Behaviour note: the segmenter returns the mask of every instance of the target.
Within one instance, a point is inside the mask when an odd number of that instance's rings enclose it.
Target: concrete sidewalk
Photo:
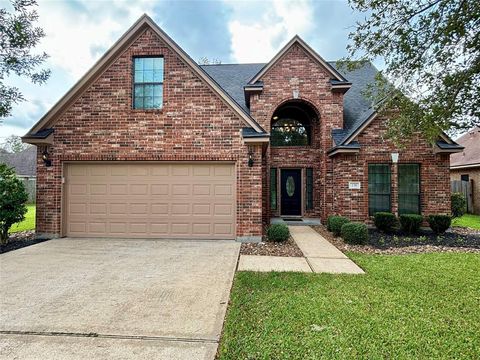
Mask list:
[[[296,272],[301,272],[357,274],[364,274],[364,271],[333,245],[309,226],[288,226],[292,237],[303,253],[304,257],[255,256],[247,255],[241,255],[238,266],[238,271],[250,271],[267,272],[271,271]]]
[[[326,239],[310,227],[306,226],[299,227],[293,226],[288,226],[292,237],[302,251],[314,273],[334,273],[357,274],[364,274],[364,271]]]

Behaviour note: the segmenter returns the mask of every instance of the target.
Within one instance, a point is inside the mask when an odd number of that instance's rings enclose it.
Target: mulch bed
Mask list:
[[[271,256],[294,257],[304,257],[302,252],[291,237],[286,242],[282,243],[269,241],[257,243],[242,243],[240,253],[242,255],[250,255]]]
[[[22,231],[24,232],[19,232],[11,234],[9,238],[8,243],[4,245],[0,245],[0,254],[4,253],[32,245],[42,242],[46,241],[48,239],[35,239],[35,231]]]
[[[399,233],[393,234],[386,234],[374,229],[369,229],[369,242],[365,245],[354,245],[346,244],[341,237],[334,237],[332,233],[328,232],[324,226],[313,226],[314,229],[343,252],[348,251],[352,251],[370,254],[405,254],[435,252],[463,252],[480,253],[480,231],[463,228],[452,228],[444,234],[438,236],[427,230],[422,230],[420,234],[416,235],[411,235]]]

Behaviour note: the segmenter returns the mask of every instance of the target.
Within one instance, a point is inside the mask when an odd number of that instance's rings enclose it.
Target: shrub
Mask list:
[[[402,214],[404,215],[400,215],[400,225],[402,230],[407,233],[412,234],[417,233],[420,229],[421,223],[422,225],[423,218],[421,215],[413,214]]]
[[[368,240],[369,236],[367,227],[365,224],[356,222],[350,222],[344,224],[341,229],[341,235],[345,242],[351,244],[365,244]]]
[[[384,232],[388,233],[394,231],[398,224],[397,218],[396,218],[394,214],[387,212],[378,212],[374,214],[374,223],[377,229]]]
[[[290,235],[289,230],[287,225],[283,224],[271,224],[267,230],[267,236],[270,241],[279,242],[283,242],[287,241]]]
[[[328,219],[328,225],[327,225],[330,229],[331,232],[336,236],[340,236],[341,234],[341,230],[342,226],[351,221],[347,218],[342,216],[330,216]]]
[[[451,208],[452,216],[455,217],[460,217],[466,213],[467,207],[467,203],[465,197],[462,193],[452,193],[451,196]]]
[[[332,231],[331,226],[331,220],[335,217],[337,216],[331,215],[329,217],[328,215],[327,222],[327,230],[331,232]]]
[[[431,228],[435,234],[441,234],[443,233],[450,227],[451,223],[451,217],[447,215],[430,215],[428,218],[428,222]]]
[[[8,240],[8,231],[12,225],[23,220],[27,210],[25,204],[28,199],[28,195],[22,182],[17,178],[13,169],[4,164],[0,164],[0,244],[6,244]]]

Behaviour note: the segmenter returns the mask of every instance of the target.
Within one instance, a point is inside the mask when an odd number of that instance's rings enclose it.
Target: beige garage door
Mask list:
[[[65,180],[66,198],[65,203],[66,217],[64,222],[67,236],[78,237],[177,238],[218,239],[233,239],[235,234],[235,172],[233,164],[198,163],[194,164],[176,163],[135,163],[107,164],[80,163],[67,165],[65,169]]]

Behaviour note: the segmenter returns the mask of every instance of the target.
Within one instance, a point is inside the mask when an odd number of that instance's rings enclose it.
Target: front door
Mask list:
[[[292,215],[296,216],[301,215],[301,169],[281,169],[281,215]]]

